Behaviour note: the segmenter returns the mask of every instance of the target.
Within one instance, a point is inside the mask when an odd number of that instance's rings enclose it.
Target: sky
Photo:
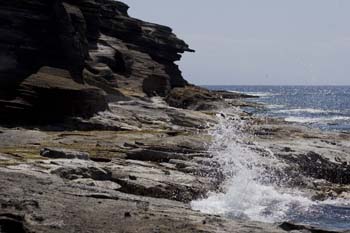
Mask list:
[[[202,85],[350,85],[350,0],[221,0],[217,1],[209,0],[124,0],[130,7],[129,14],[134,17],[148,21],[165,25],[172,27],[176,35],[187,42],[196,53],[186,53],[179,64],[185,78],[192,83]]]

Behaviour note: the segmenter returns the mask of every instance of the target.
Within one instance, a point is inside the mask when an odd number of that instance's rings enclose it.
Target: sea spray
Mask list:
[[[193,209],[199,210],[206,213],[217,214],[238,218],[249,218],[256,221],[273,222],[282,221],[288,218],[288,214],[292,208],[294,213],[299,212],[305,212],[314,203],[295,190],[289,193],[281,191],[283,183],[289,178],[283,175],[283,167],[287,165],[277,159],[273,153],[269,150],[261,147],[246,140],[249,135],[245,133],[249,127],[246,121],[240,120],[239,116],[232,114],[226,112],[218,115],[219,123],[212,129],[211,133],[213,140],[209,150],[213,155],[213,160],[219,164],[225,179],[222,186],[224,191],[220,193],[211,192],[206,199],[194,201],[191,204]],[[280,174],[278,178],[276,174]]]
[[[350,230],[350,201],[347,197],[348,193],[343,193],[342,198],[332,198],[322,201],[310,200],[319,187],[296,187],[296,179],[303,178],[303,174],[298,174],[297,166],[283,161],[279,156],[274,154],[266,148],[260,146],[249,131],[250,123],[240,120],[240,116],[234,115],[236,110],[217,115],[221,122],[211,130],[213,141],[210,147],[210,153],[214,156],[215,164],[220,164],[221,172],[225,177],[219,192],[211,192],[206,199],[191,202],[193,208],[209,214],[219,214],[227,217],[238,218],[246,218],[252,220],[267,222],[279,222],[286,221],[301,224],[311,225],[317,228],[339,231]],[[274,86],[218,87],[211,89],[234,90],[241,92],[257,92],[264,98],[250,101],[263,101],[266,105],[265,109],[245,109],[259,115],[278,118],[299,117],[290,120],[305,123],[309,126],[318,127],[325,130],[341,130],[349,133],[350,117],[349,87],[278,87]],[[332,93],[330,99],[327,93]],[[310,181],[310,177],[304,178]],[[323,193],[322,187],[319,191]]]

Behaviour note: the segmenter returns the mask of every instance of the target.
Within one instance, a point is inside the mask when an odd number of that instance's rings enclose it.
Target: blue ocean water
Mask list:
[[[256,114],[274,117],[282,118],[290,122],[294,122],[320,128],[324,130],[329,130],[350,131],[350,86],[206,86],[206,88],[218,90],[225,90],[241,92],[257,96],[260,98],[248,100],[265,104],[266,107],[262,109],[253,109]]]

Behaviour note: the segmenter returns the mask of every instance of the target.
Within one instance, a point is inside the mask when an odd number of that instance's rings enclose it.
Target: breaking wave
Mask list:
[[[345,121],[350,121],[350,117],[344,116],[323,117],[307,117],[291,116],[285,118],[285,121],[289,122],[302,123],[312,124],[313,123],[330,124],[334,124],[338,122]]]
[[[302,223],[314,224],[318,224],[317,219],[323,219],[324,227],[335,227],[331,224],[334,218],[339,218],[336,213],[331,216],[326,215],[327,209],[330,205],[330,201],[320,202],[312,201],[308,195],[299,190],[288,188],[284,185],[290,178],[282,172],[287,165],[276,157],[273,152],[256,144],[248,143],[245,138],[249,135],[244,134],[247,123],[234,117],[228,119],[224,117],[220,117],[220,123],[212,130],[213,142],[210,148],[210,152],[214,155],[213,160],[220,165],[223,175],[225,178],[220,192],[210,192],[206,199],[193,201],[191,204],[192,208],[208,214],[218,214],[233,218],[241,218],[264,222],[298,221]],[[350,213],[350,209],[346,209],[345,221],[341,227],[350,229]],[[342,203],[335,200],[331,204]],[[330,222],[327,226],[327,221]]]
[[[229,89],[225,91],[227,91],[235,93],[241,93],[257,97],[270,97],[280,95],[279,93],[265,92],[245,92],[243,91],[229,90]]]
[[[274,111],[277,113],[306,113],[315,114],[332,113],[339,113],[339,111],[333,111],[320,109],[306,108],[300,108],[296,109],[287,109]]]

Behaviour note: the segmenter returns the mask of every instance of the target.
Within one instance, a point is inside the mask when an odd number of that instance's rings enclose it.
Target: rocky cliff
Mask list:
[[[9,1],[1,0],[0,19],[0,121],[34,119],[40,120],[51,119],[60,119],[65,116],[76,116],[91,117],[94,113],[108,109],[108,100],[115,100],[126,99],[130,96],[144,97],[157,95],[164,96],[168,94],[173,87],[185,87],[188,83],[184,80],[178,67],[174,62],[180,59],[183,52],[192,51],[185,42],[177,38],[169,27],[146,22],[130,17],[127,12],[128,6],[121,2],[112,0],[13,0]]]

